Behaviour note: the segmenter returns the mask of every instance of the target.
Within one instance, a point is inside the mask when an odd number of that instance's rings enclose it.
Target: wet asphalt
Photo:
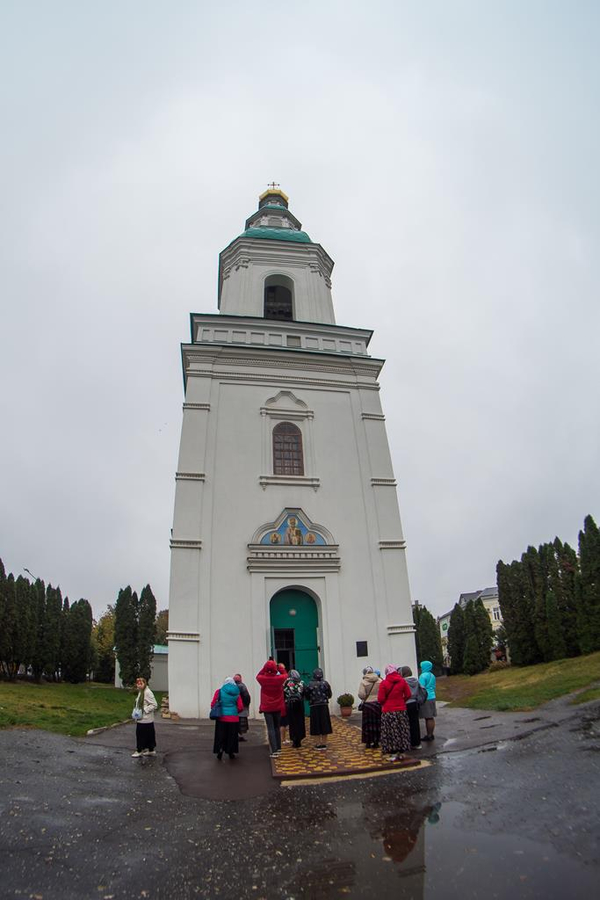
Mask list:
[[[416,898],[587,898],[598,895],[600,815],[600,702],[574,707],[563,699],[530,714],[498,714],[441,708],[434,742],[419,752],[431,762],[429,767],[372,777],[285,786],[272,779],[262,723],[254,723],[237,760],[218,762],[212,755],[212,722],[157,722],[158,757],[132,760],[134,725],[127,724],[80,740],[22,728],[0,732],[0,897],[41,900],[227,898]]]

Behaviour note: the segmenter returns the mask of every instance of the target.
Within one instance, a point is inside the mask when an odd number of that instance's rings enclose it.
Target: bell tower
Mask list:
[[[224,315],[246,315],[276,319],[335,324],[331,287],[332,260],[320,245],[312,242],[308,234],[302,230],[301,222],[288,210],[288,197],[274,186],[260,196],[258,209],[246,220],[244,232],[233,240],[222,252],[219,259],[219,310]]]
[[[388,663],[416,666],[415,649],[404,540],[378,382],[383,362],[367,353],[372,331],[336,324],[331,293],[333,262],[321,245],[311,239],[290,209],[287,195],[272,183],[240,233],[219,255],[218,314],[191,313],[191,342],[181,345],[185,391],[171,546],[169,689],[171,709],[186,717],[207,716],[212,695],[227,675],[240,671],[249,686],[269,655],[296,667],[307,680],[314,666],[321,665],[336,695],[356,688],[365,663],[381,669]]]

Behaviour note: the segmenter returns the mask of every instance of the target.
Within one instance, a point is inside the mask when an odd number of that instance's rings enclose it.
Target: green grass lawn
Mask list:
[[[514,667],[474,676],[452,676],[437,680],[437,699],[449,701],[451,705],[476,709],[503,711],[531,710],[553,699],[583,688],[590,688],[585,694],[579,695],[574,702],[582,702],[600,697],[598,686],[590,687],[600,680],[600,651],[590,655],[520,668]]]
[[[63,683],[49,683],[37,684],[21,681],[14,683],[0,681],[0,728],[17,727],[30,727],[73,736],[83,735],[90,729],[111,725],[130,718],[136,692],[116,688],[110,685],[95,683],[86,683],[74,685]],[[154,692],[160,708],[162,692]]]

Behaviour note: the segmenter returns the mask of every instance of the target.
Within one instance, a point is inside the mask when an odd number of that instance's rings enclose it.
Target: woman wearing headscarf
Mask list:
[[[294,748],[300,748],[302,741],[306,735],[304,709],[304,687],[298,670],[292,669],[289,674],[284,683],[284,695],[290,738]]]
[[[248,724],[249,710],[251,699],[247,686],[243,682],[241,674],[238,673],[233,676],[234,680],[240,691],[240,696],[242,700],[243,708],[240,712],[239,719],[239,724],[238,731],[239,741],[245,742],[246,738],[242,736],[248,732]]]
[[[363,669],[363,676],[358,689],[358,697],[361,702],[362,716],[362,734],[361,738],[367,749],[375,749],[379,746],[381,730],[381,706],[378,700],[378,690],[381,680],[370,665]]]
[[[215,692],[211,702],[211,709],[220,701],[222,713],[215,721],[215,732],[213,750],[220,762],[225,751],[231,760],[235,759],[239,749],[238,740],[239,714],[243,708],[243,704],[240,694],[240,690],[232,677],[228,677],[220,689]]]
[[[288,718],[286,704],[284,695],[280,721],[280,729],[281,745],[291,742],[287,739],[288,723]],[[288,675],[287,669],[283,663],[277,663],[277,668],[278,674],[284,679],[284,685]]]
[[[313,672],[313,677],[305,689],[305,695],[310,705],[310,734],[318,739],[314,749],[327,750],[327,735],[332,733],[332,729],[328,703],[332,695],[332,691],[328,682],[324,679],[322,669],[316,668]]]
[[[419,707],[419,718],[425,720],[426,734],[421,739],[428,742],[434,741],[435,719],[437,714],[436,705],[436,679],[432,670],[434,665],[429,661],[423,661],[420,663],[421,673],[419,679],[419,683],[427,692],[427,700]]]
[[[278,672],[277,665],[273,659],[269,659],[255,678],[261,686],[259,712],[264,714],[272,758],[278,756],[281,751],[281,741],[280,722],[282,710],[284,706],[283,691],[284,680]]]
[[[406,681],[398,672],[396,666],[388,665],[385,670],[385,678],[381,683],[378,690],[378,699],[382,706],[381,739],[382,753],[390,754],[389,761],[395,761],[403,758],[403,754],[410,749],[410,731],[406,708],[406,701],[411,697],[411,691]]]

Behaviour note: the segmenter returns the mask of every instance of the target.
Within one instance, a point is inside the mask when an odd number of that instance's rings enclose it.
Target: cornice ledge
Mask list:
[[[206,478],[205,473],[183,472],[176,472],[175,477],[176,481],[182,481],[187,480],[204,482]]]
[[[416,631],[414,624],[397,624],[393,625],[387,625],[387,632],[389,635],[398,634],[414,634]]]
[[[167,642],[200,642],[200,634],[197,632],[167,631]]]
[[[393,486],[393,487],[397,486],[397,482],[395,478],[385,478],[371,477],[371,485],[376,486],[376,485],[383,486]]]
[[[202,540],[190,540],[170,539],[170,549],[193,549],[202,550]]]
[[[381,421],[385,421],[386,417],[382,414],[363,412],[361,415],[361,419],[366,420]]]
[[[316,491],[320,488],[320,479],[316,477],[300,476],[270,475],[259,475],[259,483],[264,491],[268,485],[291,485],[301,487],[311,487]]]
[[[210,411],[211,405],[206,403],[183,402],[183,410],[193,409],[194,410],[199,410]]]
[[[406,549],[406,541],[404,540],[391,541],[379,541],[379,546],[381,550],[396,549]]]

